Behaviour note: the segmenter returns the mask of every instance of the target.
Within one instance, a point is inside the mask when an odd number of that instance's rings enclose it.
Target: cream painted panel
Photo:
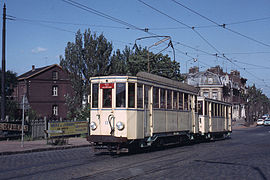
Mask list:
[[[192,131],[192,125],[191,112],[183,111],[181,111],[177,113],[178,115],[178,131]]]
[[[153,110],[153,133],[159,133],[166,132],[166,113],[164,111],[158,110]]]
[[[167,111],[166,114],[166,131],[168,132],[177,131],[177,120],[178,122],[177,117],[177,112],[175,111]]]
[[[128,114],[127,110],[116,110],[114,111],[115,121],[115,126],[117,122],[120,121],[123,123],[124,123],[125,126],[124,130],[120,131],[118,130],[116,126],[115,127],[115,131],[114,135],[117,137],[127,137],[127,114]]]
[[[136,139],[137,137],[137,111],[133,111],[129,110],[131,111],[127,111],[127,138],[130,139]]]
[[[90,129],[90,135],[100,135],[101,133],[101,127],[100,120],[99,120],[97,115],[98,113],[99,112],[95,110],[91,110],[90,114],[91,114],[90,116],[91,120],[90,118],[90,123],[93,122],[95,122],[97,125],[97,129],[93,131],[93,130]]]
[[[137,123],[137,131],[136,136],[137,134],[136,138],[138,139],[140,139],[144,138],[144,111],[137,111],[137,121],[136,119]]]

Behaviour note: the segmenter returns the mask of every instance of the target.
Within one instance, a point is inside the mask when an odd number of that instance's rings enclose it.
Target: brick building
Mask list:
[[[62,69],[59,65],[55,64],[48,66],[39,68],[35,68],[33,65],[31,70],[23,74],[18,77],[18,84],[14,92],[14,96],[17,101],[21,103],[24,95],[25,95],[30,106],[32,110],[36,112],[38,116],[43,117],[45,116],[49,118],[67,118],[67,106],[65,103],[65,95],[69,94],[73,95],[73,92],[70,81],[69,81],[67,72]]]

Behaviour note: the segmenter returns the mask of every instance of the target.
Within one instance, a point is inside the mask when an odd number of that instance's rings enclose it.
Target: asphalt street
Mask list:
[[[168,148],[162,150],[152,151],[145,151],[137,154],[113,155],[106,153],[101,153],[95,154],[89,147],[61,150],[39,152],[4,156],[0,156],[0,179],[97,179],[192,179],[251,179],[249,180],[260,179],[265,180],[270,178],[270,127],[255,127],[236,130],[233,133],[231,139]]]

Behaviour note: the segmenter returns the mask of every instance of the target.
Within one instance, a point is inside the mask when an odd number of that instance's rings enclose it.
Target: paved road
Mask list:
[[[107,154],[95,154],[87,148],[82,148],[21,154],[5,156],[0,156],[0,179],[96,179],[190,179],[248,179],[252,180],[257,179],[270,179],[270,127],[257,127],[252,128],[237,130],[233,132],[232,139],[179,147],[170,148],[160,151],[145,152],[133,155],[111,156]]]

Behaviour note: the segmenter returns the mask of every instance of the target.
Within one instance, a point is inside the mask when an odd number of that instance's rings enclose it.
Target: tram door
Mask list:
[[[151,134],[150,128],[150,124],[152,116],[152,105],[151,101],[152,103],[151,94],[151,87],[146,85],[144,87],[144,137],[149,137]]]

